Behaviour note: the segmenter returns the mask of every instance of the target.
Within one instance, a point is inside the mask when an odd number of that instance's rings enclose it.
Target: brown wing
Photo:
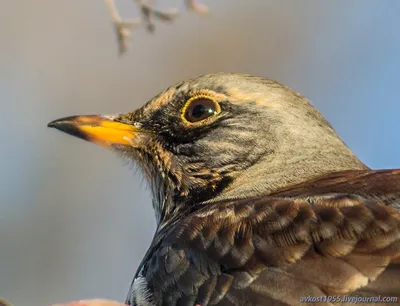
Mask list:
[[[306,302],[329,305],[347,295],[393,297],[400,297],[400,270],[397,263],[400,257],[400,213],[394,208],[396,201],[392,195],[400,192],[400,175],[396,172],[385,172],[359,171],[334,175],[311,182],[308,189],[305,184],[269,197],[217,203],[205,207],[187,216],[167,231],[161,231],[137,277],[130,300],[132,305],[302,305]],[[357,305],[375,305],[369,301],[363,303],[359,301]],[[393,301],[385,305],[397,305]],[[354,305],[350,302],[339,305]]]
[[[280,191],[274,193],[274,195],[294,197],[303,197],[321,195],[330,193],[349,194],[356,194],[379,199],[385,203],[394,207],[400,211],[400,168],[393,170],[352,170],[335,172]]]

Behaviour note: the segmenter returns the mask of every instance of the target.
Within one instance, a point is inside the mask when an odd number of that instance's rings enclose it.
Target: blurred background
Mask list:
[[[2,1],[0,12],[0,220],[0,295],[19,305],[37,306],[81,298],[102,297],[124,301],[134,273],[151,240],[155,226],[149,194],[139,176],[113,154],[101,148],[47,128],[46,124],[51,120],[72,114],[114,113],[136,109],[169,85],[186,78],[217,71],[244,72],[276,79],[308,97],[328,119],[352,150],[371,168],[400,168],[399,122],[400,20],[400,2],[393,0],[372,1],[366,0],[304,1],[282,0],[238,0],[202,1],[212,10],[206,17],[187,12],[171,24],[157,24],[153,36],[142,29],[134,32],[128,52],[119,59],[114,31],[104,1],[59,0]],[[131,0],[116,0],[122,17],[136,17],[139,13]],[[160,1],[160,8],[184,8],[182,0]]]

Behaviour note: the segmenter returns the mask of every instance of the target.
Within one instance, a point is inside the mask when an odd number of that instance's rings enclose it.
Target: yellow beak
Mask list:
[[[96,115],[87,115],[83,116],[72,116],[58,119],[48,123],[48,127],[53,127],[66,133],[91,142],[110,149],[113,145],[126,145],[136,147],[138,147],[137,141],[138,139],[138,128],[132,125],[122,123],[114,121],[102,116]]]

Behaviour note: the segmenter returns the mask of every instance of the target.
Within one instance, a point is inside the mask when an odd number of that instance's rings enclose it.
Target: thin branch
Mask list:
[[[114,26],[116,35],[117,37],[119,53],[121,55],[127,51],[127,42],[131,35],[131,31],[141,25],[141,19],[135,19],[127,20],[122,19],[115,5],[115,0],[105,0],[111,20]],[[179,12],[175,9],[171,9],[167,11],[162,11],[155,8],[155,0],[134,0],[139,10],[146,27],[149,32],[154,32],[155,28],[153,19],[157,19],[164,22],[171,22],[179,16]],[[187,9],[200,14],[208,13],[208,7],[203,4],[198,3],[194,0],[185,0]]]
[[[174,9],[172,9],[168,11],[161,11],[154,8],[155,4],[155,1],[151,1],[135,0],[136,4],[138,7],[142,15],[146,25],[147,30],[150,32],[154,32],[155,28],[155,26],[153,22],[153,17],[160,20],[161,21],[167,22],[171,22],[179,16],[179,14],[178,10]]]
[[[126,51],[127,47],[127,42],[131,34],[131,30],[139,26],[141,21],[138,19],[130,19],[122,20],[115,5],[114,0],[105,0],[110,16],[112,22],[113,22],[118,43],[119,54],[122,55]]]
[[[206,5],[199,3],[198,4],[196,0],[186,0],[186,5],[188,9],[196,12],[201,14],[208,13],[209,9]]]
[[[60,304],[54,305],[52,306],[128,306],[125,304],[123,304],[116,301],[101,299],[92,299],[88,300],[85,300],[75,301],[67,303]]]

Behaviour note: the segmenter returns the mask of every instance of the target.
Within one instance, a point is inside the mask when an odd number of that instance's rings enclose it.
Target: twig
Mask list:
[[[127,306],[127,305],[120,303],[116,301],[101,299],[88,299],[90,300],[85,300],[75,301],[67,303],[52,305],[55,306]]]
[[[111,20],[114,25],[118,43],[119,53],[121,55],[127,51],[127,42],[131,34],[131,30],[140,26],[142,21],[139,19],[123,20],[120,15],[115,5],[115,0],[105,0],[110,16]],[[174,9],[166,11],[162,11],[155,9],[155,0],[134,0],[141,14],[147,29],[150,32],[154,32],[155,27],[153,19],[157,19],[164,22],[171,22],[177,18],[179,14],[178,10]],[[208,13],[208,7],[203,4],[198,3],[194,0],[185,0],[187,9],[200,14]]]
[[[174,9],[172,9],[168,11],[164,11],[156,10],[154,7],[155,3],[154,2],[156,1],[151,1],[135,0],[136,4],[138,7],[141,13],[146,24],[146,27],[149,32],[154,32],[155,26],[153,22],[153,17],[165,22],[170,22],[177,18],[179,14],[178,10]]]
[[[196,0],[186,0],[186,5],[188,9],[196,12],[201,14],[208,13],[209,10],[207,6],[203,4],[199,3],[198,4]]]
[[[105,0],[106,4],[108,8],[111,20],[113,22],[118,43],[119,53],[121,55],[126,51],[127,47],[127,41],[131,35],[131,30],[139,26],[141,21],[138,19],[132,19],[122,20],[115,5],[114,0]]]

